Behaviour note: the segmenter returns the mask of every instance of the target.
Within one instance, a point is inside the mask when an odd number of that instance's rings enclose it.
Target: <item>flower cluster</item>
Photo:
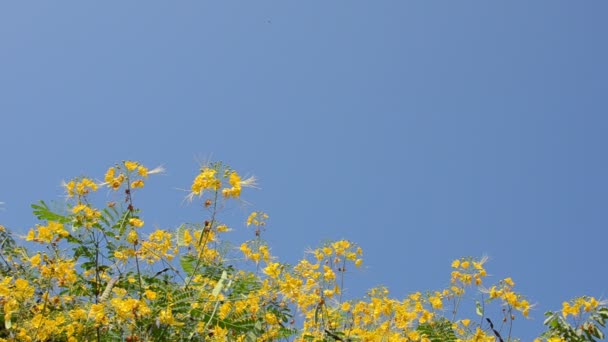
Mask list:
[[[563,302],[562,307],[562,314],[565,319],[570,315],[577,317],[583,312],[588,313],[596,309],[600,303],[596,298],[587,296],[583,296],[574,299],[568,302]]]
[[[26,238],[26,241],[34,241],[40,243],[46,243],[57,242],[66,237],[69,236],[69,232],[65,230],[64,225],[58,222],[53,221],[49,221],[47,225],[38,225],[34,228],[30,229]]]
[[[205,166],[201,168],[199,173],[195,178],[191,186],[191,190],[190,197],[192,200],[193,196],[201,196],[204,191],[216,192],[221,189],[221,194],[226,198],[240,198],[242,187],[251,187],[255,186],[255,177],[250,177],[243,180],[237,172],[231,169],[226,167],[220,163],[216,163],[209,166]],[[223,184],[221,179],[227,179],[229,185],[223,188],[222,189]]]
[[[498,285],[494,285],[489,289],[489,293],[490,299],[500,298],[503,302],[506,305],[510,308],[513,308],[521,312],[524,317],[528,317],[531,304],[520,294],[519,294],[512,290],[515,285],[514,281],[509,277],[500,281]]]
[[[0,341],[235,341],[404,341],[410,342],[455,341],[461,342],[513,340],[510,334],[516,313],[528,318],[532,306],[525,297],[514,291],[515,282],[509,276],[487,288],[486,258],[460,258],[453,261],[449,284],[445,289],[412,292],[403,298],[393,298],[387,288],[380,286],[369,290],[363,298],[355,298],[347,290],[353,272],[363,265],[363,249],[347,239],[327,242],[318,248],[308,250],[304,257],[293,265],[280,262],[262,235],[270,221],[266,212],[255,210],[240,221],[256,230],[253,239],[232,244],[226,238],[232,224],[220,221],[221,211],[230,203],[239,203],[245,188],[255,186],[255,177],[243,179],[239,173],[221,162],[202,166],[190,187],[188,199],[201,198],[203,211],[208,215],[196,223],[182,223],[175,229],[149,228],[135,202],[134,193],[143,191],[149,176],[164,171],[160,167],[150,170],[138,161],[124,161],[107,169],[102,183],[86,177],[77,177],[64,184],[68,200],[64,209],[52,210],[43,201],[33,206],[40,223],[28,231],[25,241],[35,247],[30,250],[18,246],[7,228],[0,226],[0,337]],[[551,313],[547,321],[549,331],[536,341],[587,341],[585,336],[599,337],[608,315],[607,304],[592,297],[582,297],[564,303],[561,312]],[[458,310],[465,299],[465,293],[478,297],[475,318],[462,315]],[[94,194],[102,186],[119,198],[96,207]],[[499,307],[504,315],[493,318],[484,307]],[[506,329],[493,325],[493,319],[502,322]]]
[[[151,174],[155,174],[164,172],[164,169],[160,166],[151,170],[135,161],[124,161],[121,163],[109,168],[105,173],[103,186],[105,185],[114,190],[118,190],[126,180],[129,183],[127,187],[135,189],[144,187],[144,180]]]
[[[79,178],[76,178],[64,184],[67,193],[70,198],[76,195],[79,197],[86,196],[89,192],[93,191],[94,192],[98,190],[98,185],[89,178],[83,177]]]

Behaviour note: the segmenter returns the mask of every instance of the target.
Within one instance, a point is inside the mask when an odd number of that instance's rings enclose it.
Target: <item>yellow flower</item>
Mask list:
[[[191,235],[189,231],[190,230],[184,230],[183,237],[183,241],[186,246],[190,245],[192,241],[193,240]]]
[[[128,234],[126,240],[130,243],[135,244],[138,240],[138,235],[136,231],[135,230],[131,230]]]
[[[104,181],[107,183],[110,183],[114,177],[115,175],[115,169],[114,167],[110,167],[107,171],[104,177]]]
[[[430,297],[429,300],[433,309],[442,309],[443,305],[441,298],[441,294],[437,292],[436,291],[435,295]]]
[[[261,254],[259,253],[251,253],[249,257],[253,261],[257,264],[260,260],[261,258]]]
[[[265,262],[268,262],[270,258],[270,254],[267,246],[265,245],[263,245],[259,247],[259,251],[262,257]]]
[[[95,191],[97,191],[98,187],[96,183],[94,183],[91,179],[87,178],[82,178],[76,185],[76,190],[77,194],[82,196],[88,194],[90,190]]]
[[[137,162],[129,161],[125,161],[124,164],[126,168],[128,171],[132,171],[136,169],[139,165]]]
[[[273,262],[275,263],[269,263],[267,267],[265,268],[264,268],[263,272],[267,275],[272,278],[278,278],[281,272],[281,268],[279,263]]]
[[[146,290],[144,293],[144,294],[149,300],[153,300],[157,298],[157,293],[151,290]]]
[[[118,190],[122,184],[124,182],[125,178],[124,174],[121,173],[119,176],[114,178],[110,180],[108,186],[112,188],[114,190]]]
[[[332,246],[336,253],[336,255],[342,255],[346,252],[344,251],[349,248],[351,244],[350,243],[348,240],[341,240],[333,243]]]
[[[504,281],[508,286],[513,287],[515,286],[515,284],[512,279],[511,277],[507,277],[509,278],[505,278]]]
[[[347,252],[346,255],[346,259],[350,261],[355,261],[357,258],[357,254],[353,252]]]
[[[172,309],[170,307],[165,310],[161,310],[159,316],[159,320],[161,324],[166,324],[171,326],[175,326],[179,327],[184,325],[184,323],[176,320],[172,313]]]
[[[38,229],[38,239],[45,242],[51,242],[53,235],[51,229],[48,228],[50,227],[44,226],[39,226]]]
[[[146,178],[148,175],[148,169],[145,167],[141,165],[138,168],[138,174],[142,177]]]
[[[560,337],[551,337],[547,339],[547,342],[566,342],[566,340],[565,340]]]
[[[143,226],[144,224],[145,223],[141,220],[137,218],[130,218],[129,220],[129,224],[134,227],[138,228]]]
[[[69,197],[73,197],[75,193],[74,191],[75,187],[75,183],[73,180],[64,185],[64,187],[65,187]]]
[[[261,211],[257,211],[259,212],[252,212],[248,217],[246,221],[246,225],[249,226],[253,224],[253,225],[258,226],[265,226],[266,224],[265,220],[268,219],[269,216],[265,213]]]
[[[247,243],[242,243],[239,248],[244,255],[245,253],[245,256],[249,255],[251,252],[250,248],[248,247]]]
[[[407,336],[409,340],[416,341],[418,341],[420,338],[420,333],[414,330],[415,331],[412,331],[408,332]]]
[[[98,303],[100,304],[92,304],[88,316],[90,319],[94,319],[96,323],[100,324],[101,323],[105,323],[103,322],[107,321],[107,317],[105,314],[104,307],[102,303]]]
[[[236,171],[232,171],[229,176],[229,184],[233,187],[223,189],[222,192],[223,196],[229,198],[231,197],[236,198],[240,196],[242,187],[251,186],[255,186],[255,178],[251,177],[243,181]]]
[[[234,188],[226,188],[222,190],[222,194],[224,197],[231,198],[229,197],[235,198],[239,197],[241,193],[241,188],[236,188],[232,187]]]
[[[39,252],[32,257],[31,256],[30,261],[29,259],[31,265],[34,266],[34,267],[39,265],[41,261],[41,257]]]
[[[63,228],[63,224],[53,221],[49,221],[49,225],[48,226],[49,228],[53,233],[58,235],[62,237],[65,237],[69,235],[68,231]]]
[[[82,211],[84,211],[87,206],[83,204],[78,204],[72,208],[72,213],[76,214]]]
[[[221,186],[221,181],[215,177],[217,171],[208,167],[204,167],[199,174],[195,179],[191,187],[192,193],[191,191],[191,196],[196,195],[201,195],[203,191],[207,189],[217,191]]]
[[[562,314],[564,318],[567,318],[568,314],[569,315],[577,316],[579,312],[578,308],[575,306],[571,306],[570,303],[566,302],[563,302],[562,307]]]
[[[433,313],[426,310],[424,310],[418,320],[419,320],[419,323],[425,323],[431,321],[434,315]]]
[[[527,300],[523,300],[518,303],[517,302],[517,307],[521,310],[522,314],[524,317],[528,317],[529,313],[529,311],[531,307],[530,303]]]
[[[587,313],[588,312],[596,308],[599,304],[599,302],[593,297],[589,297],[591,298],[587,301],[583,301],[584,309]]]
[[[238,174],[237,172],[232,172],[229,177],[229,183],[234,187],[240,187],[241,182],[241,178]]]
[[[514,292],[510,291],[508,291],[504,293],[503,298],[509,305],[514,306],[516,305],[517,301],[517,296]]]
[[[246,223],[247,226],[250,226],[254,221],[258,214],[257,212],[252,212],[248,217]]]
[[[502,296],[503,291],[496,288],[496,286],[492,286],[490,289],[490,297],[491,299],[496,298]]]
[[[80,308],[76,308],[71,310],[70,310],[68,314],[72,319],[77,321],[80,320],[86,319],[87,315],[86,311],[84,309]]]
[[[225,303],[221,305],[218,311],[218,316],[222,319],[224,319],[229,315],[233,308],[233,306],[231,302],[225,302]]]
[[[23,279],[16,279],[15,282],[15,286],[14,290],[11,294],[11,295],[16,297],[18,300],[22,300],[26,298],[32,297],[34,294],[34,287],[30,285],[28,281]]]
[[[323,276],[326,281],[331,281],[335,280],[336,277],[334,272],[329,266],[325,265],[323,266],[324,270],[324,274]]]
[[[218,226],[216,227],[218,228],[216,228],[218,232],[227,232],[232,230],[227,226],[228,225],[222,224]]]
[[[35,233],[34,229],[30,229],[26,237],[26,241],[31,241],[35,240]]]
[[[131,187],[134,188],[142,188],[144,185],[144,181],[140,179],[141,180],[137,180],[133,182],[132,181]]]
[[[114,257],[119,260],[124,261],[128,259],[127,255],[121,251],[116,250],[114,253]]]
[[[273,325],[271,324],[276,324],[278,323],[278,319],[277,318],[274,314],[270,312],[266,312],[265,317],[265,319],[267,323]]]
[[[482,260],[478,262],[473,262],[473,265],[475,269],[480,271],[483,270],[483,263],[487,260],[484,258],[482,258]]]
[[[454,294],[454,295],[459,296],[463,294],[464,294],[464,289],[457,286],[453,286],[452,285],[451,290]]]

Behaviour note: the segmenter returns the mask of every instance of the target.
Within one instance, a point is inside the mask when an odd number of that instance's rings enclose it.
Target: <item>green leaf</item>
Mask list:
[[[32,204],[31,206],[33,209],[33,213],[38,219],[48,221],[53,221],[58,222],[63,224],[68,223],[72,220],[70,218],[56,213],[52,211],[49,207],[44,201],[40,200],[37,204]]]
[[[196,260],[194,257],[187,255],[183,255],[185,256],[180,257],[180,264],[185,273],[189,276],[193,276],[194,270]]]
[[[554,321],[556,317],[556,313],[550,312],[550,311],[545,313],[545,317],[546,316],[548,317],[544,320],[543,325],[547,325],[551,323],[552,323],[553,319]]]
[[[318,324],[318,320],[319,312],[320,312],[322,308],[321,309],[321,305],[317,305],[317,307],[314,314],[314,323],[317,324]]]
[[[246,341],[249,342],[253,342],[257,341],[257,337],[258,337],[254,330],[250,331],[249,331],[246,336]]]
[[[88,261],[81,264],[81,268],[85,270],[88,270],[96,266],[94,261]]]
[[[75,259],[77,259],[82,255],[83,255],[89,258],[93,258],[95,256],[94,255],[90,250],[90,249],[85,246],[81,245],[73,249],[74,253],[73,255]]]
[[[128,220],[130,217],[130,210],[129,212],[128,210],[123,213],[121,217],[112,228],[118,230],[118,232],[119,236],[123,236],[126,230],[127,226]]]
[[[212,291],[212,296],[217,297],[219,293],[223,290],[224,284],[224,282],[228,279],[228,275],[226,271],[224,270],[220,279]]]
[[[176,236],[176,240],[177,244],[179,247],[186,246],[186,244],[184,240],[184,233],[187,229],[184,223],[181,225],[176,230],[175,234]]]
[[[257,321],[254,325],[254,329],[256,329],[258,331],[262,331],[263,327],[262,323],[261,321]]]
[[[416,330],[421,333],[426,334],[427,338],[434,342],[455,342],[457,338],[452,328],[452,323],[448,320],[444,318],[439,320],[428,323],[420,324]]]
[[[177,290],[173,292],[172,297],[173,300],[172,305],[172,309],[174,313],[184,313],[189,312],[191,308],[191,304],[197,300],[196,291],[191,289],[186,290]]]
[[[235,278],[232,286],[232,290],[229,297],[232,299],[240,299],[244,297],[248,297],[250,293],[257,291],[261,288],[261,284],[258,278],[254,274],[248,273],[248,274]]]
[[[293,329],[282,327],[279,330],[277,338],[280,339],[287,339],[292,336],[296,335],[298,331],[297,329]]]
[[[101,211],[102,215],[98,218],[107,226],[111,226],[110,220],[112,219],[111,215],[109,215],[107,208],[106,208]]]
[[[476,300],[475,305],[476,303],[476,314],[479,316],[483,316],[483,309],[480,302]]]
[[[595,330],[595,334],[594,335],[600,339],[604,339],[604,334],[600,329],[596,328]]]

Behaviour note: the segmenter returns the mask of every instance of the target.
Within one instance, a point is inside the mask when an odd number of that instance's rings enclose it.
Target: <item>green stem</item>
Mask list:
[[[197,246],[197,250],[199,250],[197,257],[197,262],[194,268],[192,273],[193,275],[197,273],[202,264],[203,259],[204,255],[204,249],[207,243],[207,239],[210,235],[206,232],[207,226],[205,226],[202,231]],[[217,211],[217,201],[219,192],[220,191],[216,190],[214,196],[212,215],[211,220],[209,224],[209,230],[211,230],[215,223],[215,219]],[[184,289],[188,289],[194,277],[191,276],[185,284]]]

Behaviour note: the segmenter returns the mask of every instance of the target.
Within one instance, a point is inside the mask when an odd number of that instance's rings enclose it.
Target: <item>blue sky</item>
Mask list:
[[[59,199],[61,179],[84,174],[101,178],[107,167],[123,159],[136,159],[151,167],[163,163],[168,173],[153,180],[138,199],[147,224],[173,228],[183,221],[201,220],[201,210],[182,201],[185,194],[175,188],[188,188],[201,159],[223,160],[244,173],[258,176],[261,189],[243,195],[254,207],[235,207],[225,214],[236,219],[252,208],[266,210],[272,218],[267,237],[280,259],[293,264],[305,250],[327,239],[347,238],[359,243],[366,253],[364,269],[349,276],[351,295],[362,295],[365,289],[383,283],[398,297],[414,291],[446,287],[452,258],[489,255],[490,282],[509,276],[537,307],[530,322],[516,321],[515,333],[527,340],[541,330],[543,311],[561,308],[561,301],[583,294],[608,297],[604,249],[608,239],[607,226],[608,66],[606,1],[311,1],[143,1],[95,3],[76,1],[0,4],[0,141],[3,165],[0,179],[1,223],[21,233],[35,223],[28,206],[39,199]]]

